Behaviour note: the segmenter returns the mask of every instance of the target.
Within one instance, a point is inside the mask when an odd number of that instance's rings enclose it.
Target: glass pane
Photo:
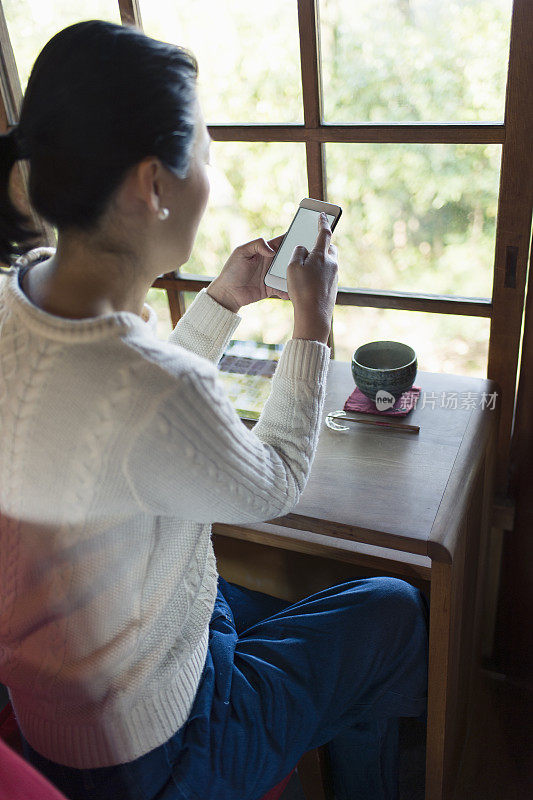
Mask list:
[[[329,122],[497,121],[503,120],[512,0],[455,0],[449,3],[438,0],[382,0],[375,3],[350,0],[321,0],[320,7],[325,119]]]
[[[232,250],[237,246],[258,237],[269,239],[284,233],[292,220],[301,199],[308,195],[304,143],[236,143],[212,142],[210,150],[211,164],[208,168],[211,188],[207,209],[201,222],[191,258],[183,268],[182,272],[217,276]]]
[[[232,250],[239,245],[259,237],[269,239],[284,233],[292,220],[301,199],[307,195],[307,183],[305,159],[305,145],[301,143],[232,143],[212,142],[210,174],[211,192],[206,212],[201,222],[191,257],[181,272],[217,277]],[[235,338],[274,343],[283,342],[292,335],[292,302],[278,299],[267,299],[241,308],[243,320],[235,334]],[[194,293],[186,293],[186,305],[194,299]]]
[[[333,318],[333,328],[336,360],[350,361],[357,347],[370,341],[383,340],[399,341],[411,346],[417,354],[418,368],[422,371],[468,375],[475,377],[486,377],[490,320],[485,318],[472,317],[356,307],[336,306]]]
[[[174,0],[142,0],[141,9],[144,30],[151,36],[186,47],[193,52],[199,62],[199,89],[206,121],[210,123],[285,123],[302,121],[301,81],[296,0],[270,0],[266,3],[251,3],[247,0],[198,0],[186,3],[178,3]]]
[[[328,199],[344,208],[334,236],[339,252],[339,286],[486,297],[492,294],[495,234],[501,149],[500,145],[327,144]]]
[[[120,17],[117,0],[91,0],[89,5],[81,0],[2,0],[2,5],[5,14],[23,91],[24,91],[34,62],[41,50],[51,37],[67,26],[88,19],[102,19],[120,24]]]

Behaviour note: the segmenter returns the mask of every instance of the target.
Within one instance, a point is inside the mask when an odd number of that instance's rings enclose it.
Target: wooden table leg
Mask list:
[[[428,717],[426,763],[426,800],[452,800],[460,759],[466,738],[468,709],[472,687],[472,676],[479,662],[478,631],[480,616],[479,612],[481,573],[480,564],[484,550],[483,542],[486,523],[484,511],[484,474],[481,469],[474,485],[468,508],[462,520],[452,563],[432,561],[430,623],[428,698]]]
[[[426,750],[426,781],[425,796],[426,800],[442,800],[446,797],[444,781],[445,773],[445,749],[446,741],[447,701],[450,689],[449,683],[451,583],[451,565],[438,563],[432,565],[430,621],[428,696],[428,716]]]

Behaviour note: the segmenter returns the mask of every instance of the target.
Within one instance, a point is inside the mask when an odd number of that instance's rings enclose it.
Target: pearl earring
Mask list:
[[[159,210],[158,214],[158,218],[161,220],[166,220],[169,216],[169,209],[166,207],[164,207]]]

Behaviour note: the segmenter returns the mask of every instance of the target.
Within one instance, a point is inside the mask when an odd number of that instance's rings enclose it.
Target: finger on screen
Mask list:
[[[332,233],[330,227],[326,214],[321,212],[318,218],[318,226],[319,232],[313,249],[316,251],[327,252]]]

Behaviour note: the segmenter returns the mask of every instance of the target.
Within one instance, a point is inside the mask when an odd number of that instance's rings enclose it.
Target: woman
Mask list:
[[[26,757],[70,798],[191,798],[205,800],[255,800],[284,777],[307,750],[329,741],[338,798],[397,796],[397,717],[421,715],[425,708],[427,636],[424,601],[417,589],[402,581],[382,577],[345,583],[291,604],[232,585],[218,577],[210,536],[212,522],[243,523],[272,519],[292,510],[306,484],[316,448],[329,360],[328,338],[337,285],[336,251],[324,216],[312,252],[297,247],[288,270],[288,293],[276,293],[294,304],[294,334],[283,350],[263,413],[252,431],[242,424],[225,394],[216,366],[240,320],[239,307],[275,293],[262,283],[279,239],[257,239],[236,249],[212,284],[201,291],[165,343],[155,337],[155,312],[143,301],[156,276],[187,262],[208,196],[206,169],[209,139],[196,95],[194,58],[183,49],[153,40],[133,29],[93,20],[65,28],[44,47],[30,76],[18,128],[0,140],[2,210],[0,256],[4,261],[26,252],[32,237],[26,219],[12,206],[6,185],[16,159],[29,158],[31,202],[58,231],[58,249],[33,250],[20,258],[0,280],[0,560],[0,681],[7,685],[23,736]]]

